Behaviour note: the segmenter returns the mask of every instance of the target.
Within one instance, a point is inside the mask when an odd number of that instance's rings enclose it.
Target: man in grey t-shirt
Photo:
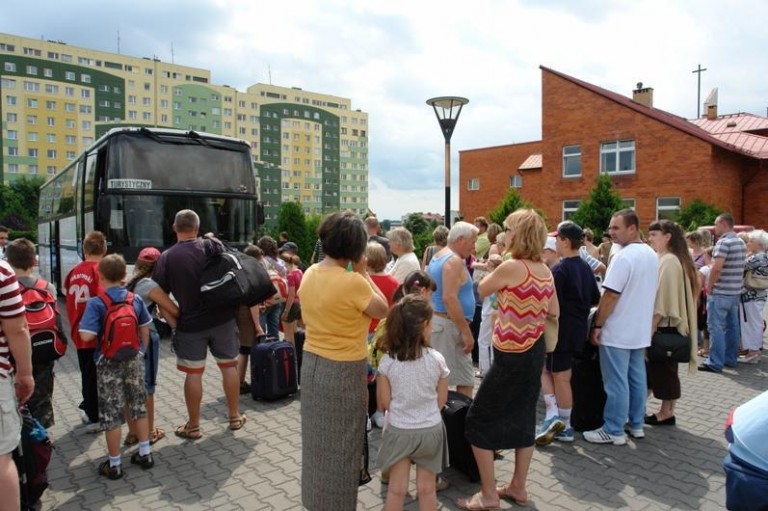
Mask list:
[[[707,287],[707,305],[708,327],[710,335],[710,353],[708,359],[699,367],[699,371],[720,373],[725,365],[735,367],[737,363],[738,350],[740,339],[739,305],[743,282],[743,276],[746,257],[746,246],[733,230],[734,222],[732,215],[725,213],[718,216],[715,223],[715,231],[719,238],[712,253],[713,263]]]

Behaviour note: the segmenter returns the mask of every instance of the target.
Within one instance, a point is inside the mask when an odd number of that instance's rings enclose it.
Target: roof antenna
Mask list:
[[[171,42],[171,50],[172,64],[175,64],[175,56],[173,42]]]
[[[117,54],[120,54],[120,31],[118,26],[117,33]]]
[[[271,66],[268,66],[268,72],[269,80],[269,84],[272,85],[271,68]]]

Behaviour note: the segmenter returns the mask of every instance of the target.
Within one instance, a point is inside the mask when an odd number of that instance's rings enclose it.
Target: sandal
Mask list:
[[[238,416],[229,418],[229,429],[233,431],[240,430],[244,425],[246,421],[246,415],[241,413]]]
[[[179,426],[175,430],[175,435],[183,439],[196,440],[202,437],[199,426],[191,427],[189,421],[183,425]]]
[[[157,442],[162,439],[166,436],[165,432],[162,428],[156,427],[155,427],[150,434],[150,445],[154,445]]]
[[[460,509],[472,511],[486,511],[497,510],[501,509],[499,505],[493,506],[489,506],[483,503],[481,493],[478,492],[467,499],[458,499],[456,502],[457,507]]]
[[[498,494],[500,499],[508,500],[513,503],[519,506],[524,507],[528,506],[528,500],[522,500],[516,497],[510,493],[507,486],[501,486],[496,488]]]
[[[139,443],[139,439],[136,434],[132,433],[129,432],[126,436],[123,445],[128,447],[136,445]]]

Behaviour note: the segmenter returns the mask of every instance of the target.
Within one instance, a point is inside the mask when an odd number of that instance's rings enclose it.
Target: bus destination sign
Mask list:
[[[108,179],[108,187],[114,189],[127,189],[150,190],[152,189],[152,181],[145,179]]]

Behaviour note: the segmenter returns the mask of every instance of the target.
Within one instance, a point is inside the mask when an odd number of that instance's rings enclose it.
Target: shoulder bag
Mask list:
[[[673,327],[659,327],[652,336],[651,345],[648,349],[647,353],[649,361],[670,361],[680,363],[688,363],[690,359],[691,340],[689,335],[682,335]],[[688,300],[687,296],[688,280],[684,275],[684,289],[686,304],[686,317],[688,313]]]

